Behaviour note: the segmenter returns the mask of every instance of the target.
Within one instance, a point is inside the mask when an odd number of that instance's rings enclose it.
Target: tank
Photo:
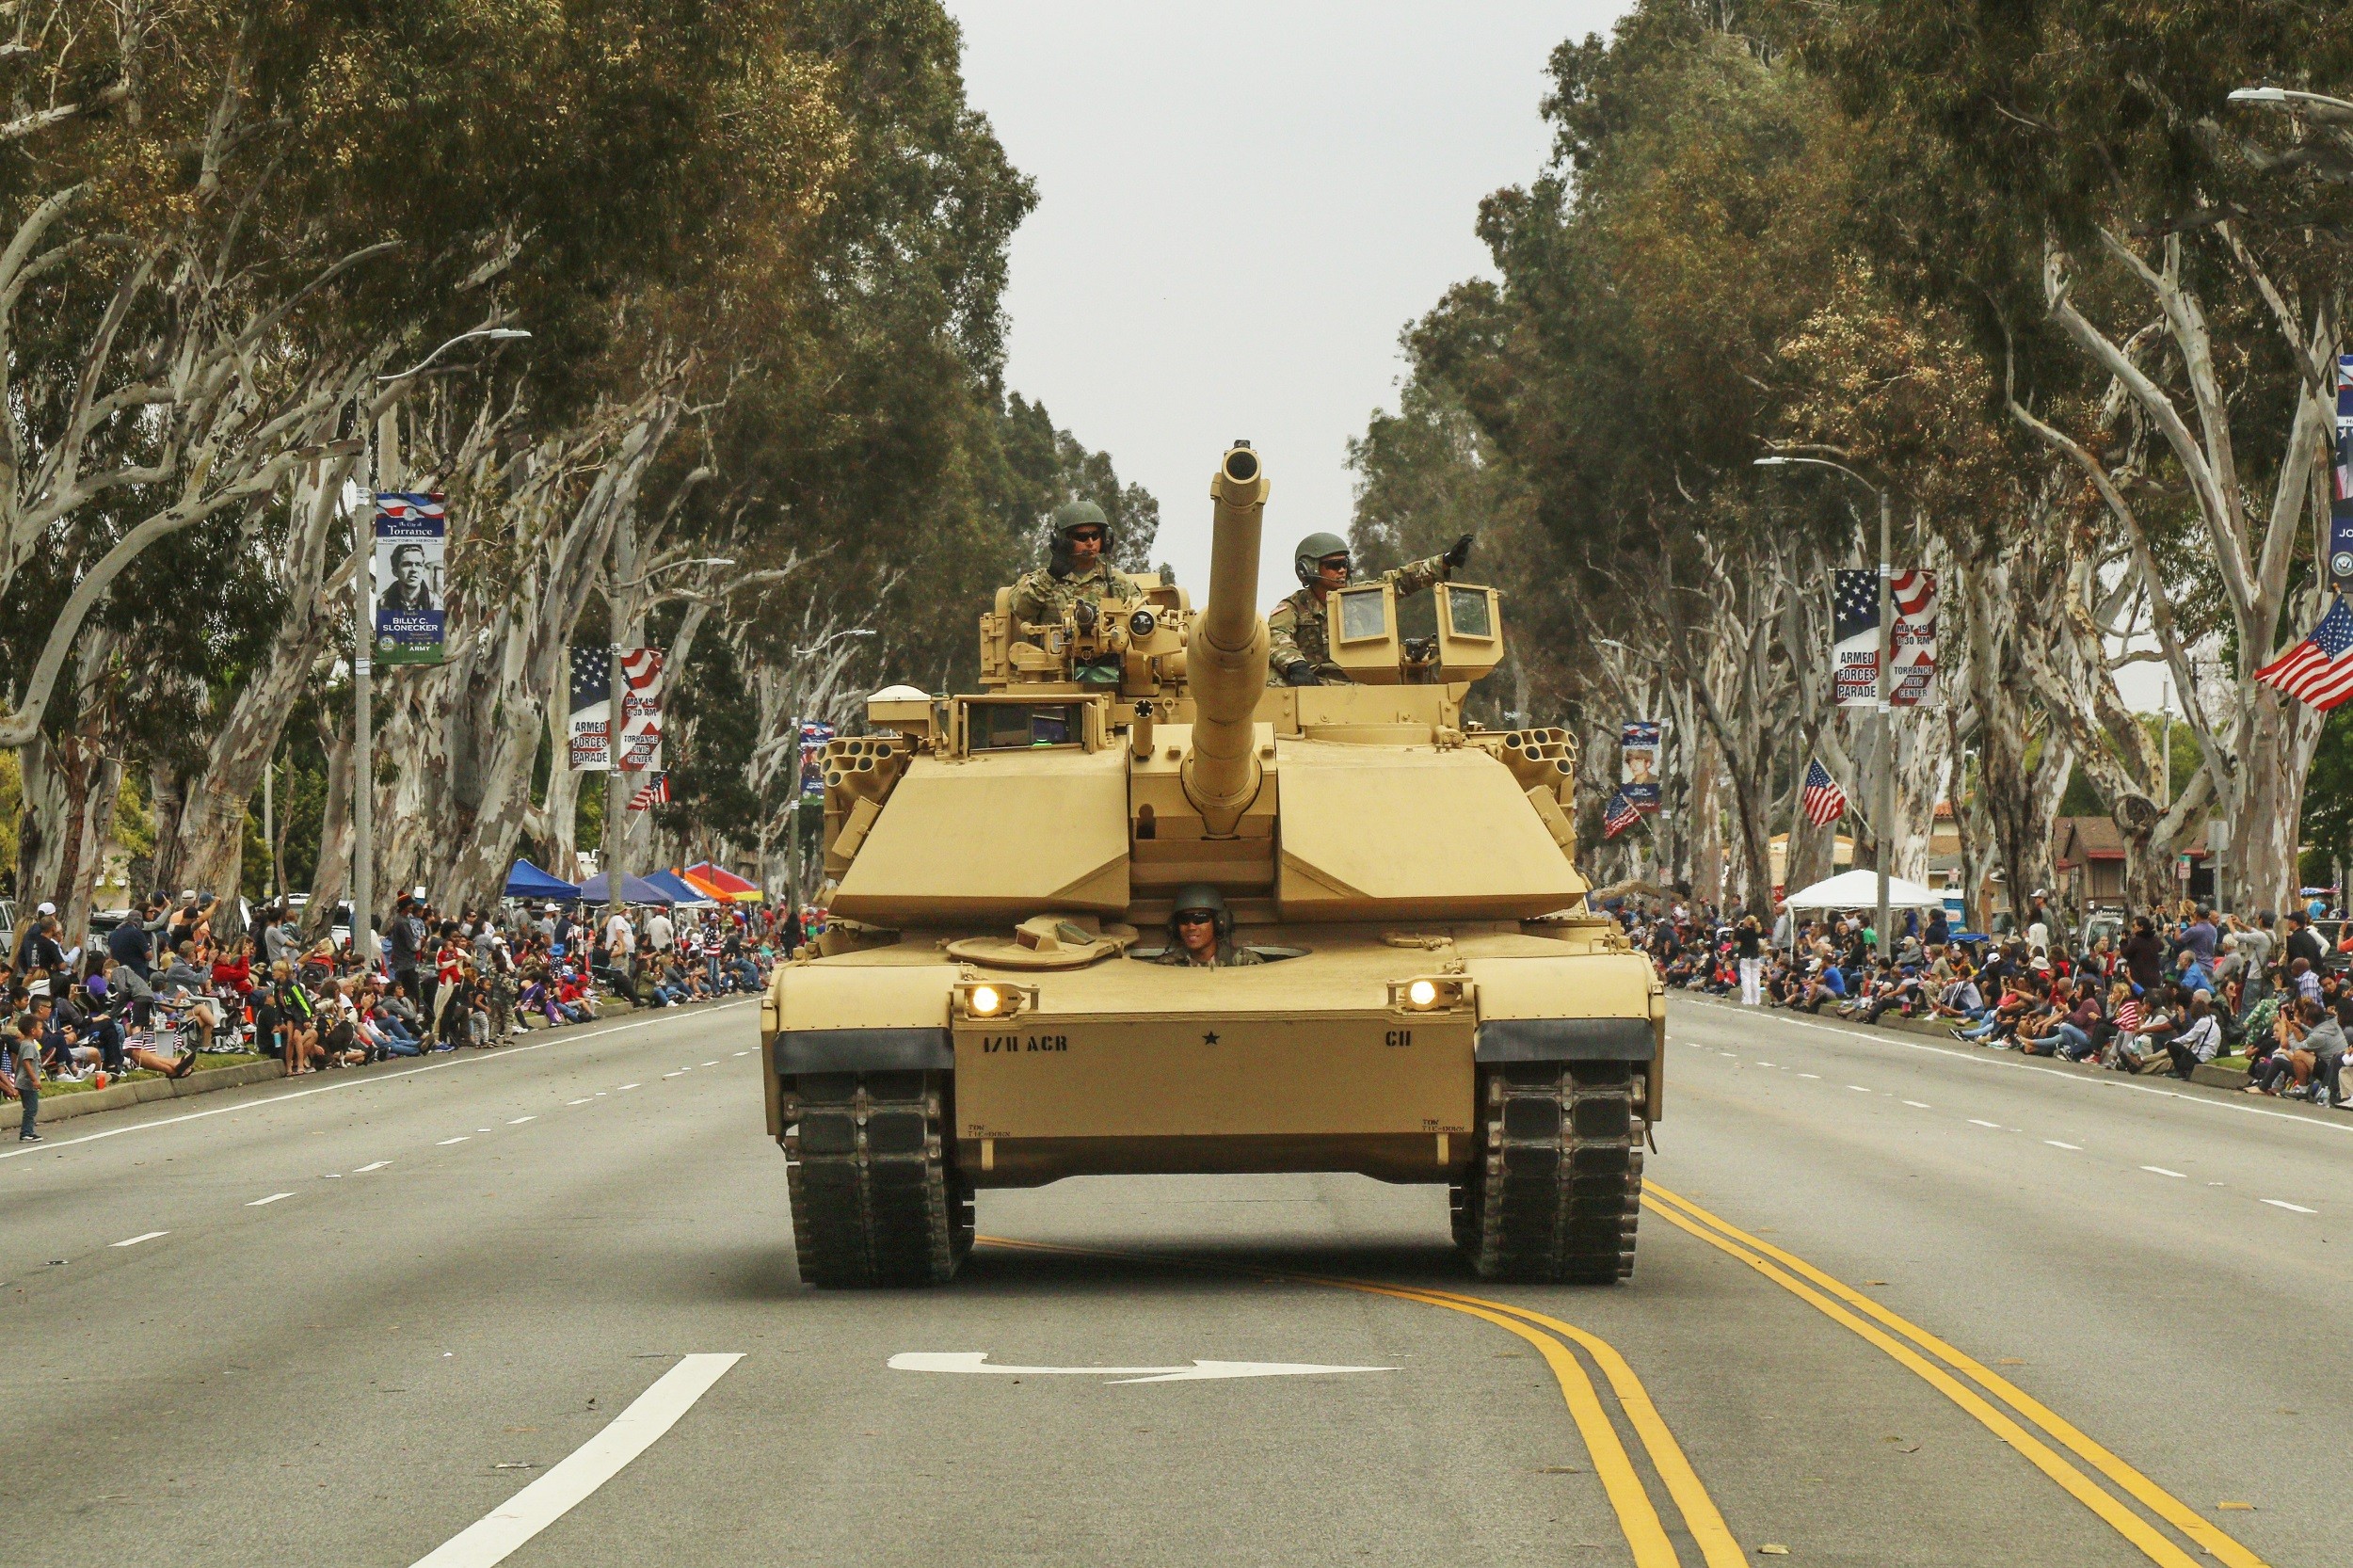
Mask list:
[[[1434,634],[1401,637],[1394,588],[1378,581],[1338,590],[1329,605],[1332,656],[1352,683],[1270,688],[1257,567],[1269,485],[1257,453],[1241,441],[1225,453],[1211,486],[1212,566],[1205,607],[1161,579],[1134,578],[1143,602],[1044,625],[1013,623],[1009,589],[981,620],[983,691],[941,697],[892,687],[869,702],[869,734],[832,741],[824,756],[829,924],[816,942],[776,969],[760,1016],[767,1124],[783,1149],[801,1276],[821,1288],[947,1282],[972,1243],[976,1192],[1105,1174],[1340,1172],[1449,1188],[1454,1242],[1483,1278],[1604,1284],[1632,1272],[1644,1144],[1664,1106],[1662,988],[1610,920],[1588,910],[1576,858],[1573,744],[1557,728],[1483,729],[1464,715],[1469,685],[1504,657],[1502,596],[1472,583],[1438,585]],[[1221,891],[1256,966],[1160,965],[1173,897],[1199,882]]]

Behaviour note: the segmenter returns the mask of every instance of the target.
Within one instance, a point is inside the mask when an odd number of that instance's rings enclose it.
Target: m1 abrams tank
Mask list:
[[[1458,582],[1439,585],[1434,637],[1401,638],[1392,585],[1359,584],[1331,596],[1331,657],[1355,683],[1270,688],[1257,578],[1267,482],[1257,454],[1237,442],[1213,479],[1214,537],[1209,600],[1198,614],[1176,586],[1137,578],[1144,602],[1043,626],[1011,625],[1007,594],[982,622],[984,692],[939,698],[895,687],[870,701],[870,736],[833,741],[824,760],[830,922],[814,952],[778,968],[760,1016],[768,1128],[783,1145],[801,1276],[819,1287],[904,1286],[947,1281],[972,1241],[974,1192],[1092,1174],[1342,1172],[1450,1188],[1454,1240],[1482,1277],[1611,1283],[1632,1269],[1644,1137],[1663,1108],[1664,1000],[1648,963],[1586,905],[1575,856],[1572,744],[1559,729],[1488,731],[1465,721],[1465,693],[1504,653],[1497,592]],[[1130,955],[1159,948],[1176,889],[1207,882],[1223,893],[1243,943],[1270,961],[1233,968],[1164,967]],[[1071,679],[1117,658],[1118,686]]]

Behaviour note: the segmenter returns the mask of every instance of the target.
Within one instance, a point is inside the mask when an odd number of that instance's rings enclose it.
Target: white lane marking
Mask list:
[[[2314,1214],[2319,1212],[2315,1209],[2275,1198],[2265,1198],[2258,1201],[2267,1205],[2300,1214]]]
[[[1790,1026],[1836,1033],[1849,1038],[1930,1053],[1992,1068],[2026,1071],[2051,1076],[2080,1086],[2123,1090],[2152,1095],[2212,1109],[2285,1120],[2304,1126],[2353,1133],[2353,1121],[2340,1121],[2160,1089],[2114,1075],[2090,1076],[2013,1060],[2006,1055],[1990,1055],[1975,1049],[1967,1050],[1809,1020],[1782,1016],[1770,1021]],[[1705,1011],[1728,1011],[1724,1005],[1692,1000]]]
[[[2081,1146],[2053,1139],[2044,1139],[2043,1142],[2050,1146],[2081,1153]]]
[[[619,1086],[619,1091],[616,1092],[632,1090],[642,1085],[636,1082],[632,1082]]]
[[[2153,1165],[2142,1165],[2138,1169],[2171,1178],[2182,1179],[2187,1179],[2186,1174]]]
[[[342,1179],[344,1173],[335,1172],[323,1174],[321,1179]]]
[[[1904,1100],[1902,1103],[1909,1107],[1922,1109],[1933,1109],[1929,1103],[1909,1100]]]
[[[354,1174],[368,1174],[387,1167],[392,1162],[389,1160],[378,1160],[363,1166],[357,1168]]]
[[[568,1107],[574,1107],[585,1104],[592,1103],[593,1096],[571,1100],[567,1103]]]
[[[441,1141],[436,1146],[446,1146],[469,1141],[471,1135],[461,1135]]]
[[[1190,1366],[1135,1367],[1065,1367],[995,1365],[987,1363],[988,1352],[902,1352],[892,1355],[886,1365],[893,1370],[984,1375],[1080,1375],[1107,1377],[1116,1384],[1153,1384],[1253,1378],[1390,1371],[1398,1368],[1384,1367],[1227,1361],[1194,1358]]]
[[[417,1561],[413,1568],[492,1568],[590,1496],[665,1433],[742,1356],[742,1352],[688,1354],[587,1442],[482,1519]]]
[[[506,1125],[514,1126],[520,1125],[536,1119],[536,1115],[524,1115],[510,1120]]]
[[[111,1244],[115,1248],[127,1248],[171,1234],[167,1230],[157,1230],[141,1234]]]
[[[1994,1129],[2000,1129],[2002,1124],[1976,1118],[1968,1118],[1970,1125]]]
[[[495,1130],[491,1128],[486,1127],[477,1128],[477,1133],[489,1133]]]
[[[1800,1072],[1798,1076],[1801,1078],[1816,1080],[1819,1080],[1821,1075],[1813,1073]]]
[[[682,1075],[687,1069],[681,1069],[662,1075],[665,1079],[672,1079]]]
[[[1853,1091],[1857,1092],[1869,1093],[1874,1092],[1865,1086],[1849,1084],[1846,1086]]]
[[[718,1064],[718,1061],[714,1059],[712,1060],[704,1062],[699,1064],[703,1066],[710,1066]]]
[[[248,1203],[245,1207],[259,1207],[265,1206],[294,1195],[288,1192],[279,1192]]]
[[[361,1079],[345,1079],[338,1082],[93,1132],[71,1139],[46,1142],[39,1147],[0,1152],[0,1161],[34,1153],[57,1153],[71,1147],[207,1118],[236,1113],[333,1092],[364,1087],[426,1072],[506,1061],[532,1051],[676,1020],[657,1016],[526,1045],[508,1047],[491,1054],[471,1056],[403,1069]],[[741,1001],[719,1004],[723,1008],[743,1005]]]
[[[737,1058],[751,1054],[750,1050],[741,1050],[732,1054]]]
[[[1756,1063],[1757,1065],[1768,1067],[1776,1067],[1778,1064],[1759,1059]]]

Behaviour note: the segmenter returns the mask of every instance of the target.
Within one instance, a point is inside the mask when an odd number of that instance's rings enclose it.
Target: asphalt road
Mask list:
[[[948,1289],[855,1296],[805,1291],[792,1265],[782,1156],[763,1135],[748,1006],[649,1016],[375,1077],[330,1076],[62,1123],[36,1150],[0,1144],[0,1292],[14,1329],[0,1366],[0,1560],[14,1564],[481,1564],[520,1537],[508,1563],[1220,1564],[1764,1562],[1886,1564],[2177,1564],[2224,1562],[2321,1565],[2353,1560],[2344,1499],[2353,1389],[2344,1371],[2353,1118],[2041,1070],[2014,1059],[1676,1001],[1670,1088],[1635,1280],[1612,1290],[1481,1287],[1452,1262],[1441,1192],[1340,1177],[1097,1179],[981,1197],[984,1243]],[[1204,1360],[1382,1368],[1138,1383]],[[891,1357],[977,1353],[1027,1373],[891,1369]]]

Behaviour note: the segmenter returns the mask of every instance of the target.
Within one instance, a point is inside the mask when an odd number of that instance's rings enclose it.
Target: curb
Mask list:
[[[285,1075],[282,1062],[264,1061],[195,1071],[183,1080],[157,1078],[119,1082],[103,1089],[42,1095],[38,1116],[41,1124],[151,1102],[182,1097],[278,1079]]]
[[[1737,1014],[1753,1013],[1785,1018],[1801,1018],[1865,1039],[1879,1033],[1899,1033],[1936,1042],[1958,1055],[1971,1055],[1974,1049],[1956,1040],[1944,1026],[1917,1019],[1890,1019],[1871,1027],[1848,1018],[1827,1022],[1813,1016],[1783,1008],[1748,1009],[1737,1003],[1697,992],[1676,990],[1669,992],[1671,998],[1691,1001],[1708,1008]],[[2201,1064],[2193,1069],[2190,1084],[2236,1093],[2244,1090],[2251,1080],[2246,1071]],[[2116,1076],[2106,1069],[2047,1056],[2030,1059],[2037,1068],[2093,1079],[2105,1079]],[[1983,1048],[1974,1048],[1975,1053],[1983,1053]],[[2180,1084],[2167,1073],[2168,1081]]]
[[[42,1094],[38,1115],[39,1125],[164,1100],[174,1099],[277,1080],[286,1076],[282,1061],[268,1060],[191,1072],[184,1080],[159,1078],[128,1080],[94,1090]],[[640,1011],[620,999],[599,995],[600,1016],[589,1024],[526,1029],[525,1038],[584,1027]],[[0,1107],[0,1120],[11,1125],[20,1113],[18,1102],[12,1100]],[[365,1072],[364,1068],[344,1070]]]

